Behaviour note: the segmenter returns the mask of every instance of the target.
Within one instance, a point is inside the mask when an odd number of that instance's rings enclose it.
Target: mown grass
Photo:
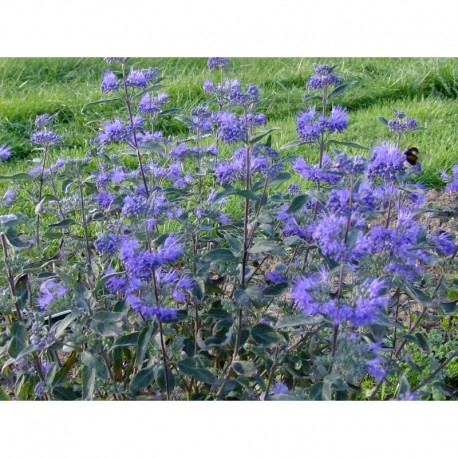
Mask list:
[[[257,58],[233,58],[229,77],[238,77],[244,82],[252,82],[260,85],[262,100],[259,109],[268,115],[269,126],[282,129],[273,135],[273,144],[278,147],[297,138],[295,130],[295,115],[303,107],[302,98],[305,93],[305,83],[313,71],[313,61],[337,64],[336,72],[346,81],[356,80],[358,83],[339,99],[338,103],[348,108],[350,115],[350,127],[339,139],[371,146],[389,138],[386,127],[376,120],[377,116],[391,117],[394,109],[403,109],[428,130],[413,132],[405,139],[405,143],[414,143],[426,154],[423,158],[424,172],[421,179],[430,187],[440,187],[439,169],[449,170],[452,164],[458,162],[458,59],[362,58],[329,59]],[[87,147],[87,142],[95,136],[103,120],[124,112],[121,103],[91,105],[83,109],[86,104],[106,97],[99,89],[102,72],[107,66],[102,59],[48,58],[34,59],[0,59],[0,143],[12,145],[15,156],[0,165],[0,174],[5,175],[26,169],[28,165],[25,161],[36,155],[28,141],[35,116],[44,112],[58,113],[58,130],[66,143],[59,153],[64,156],[82,155]],[[137,59],[131,58],[131,65],[142,67],[155,66],[162,68],[165,79],[163,83],[170,100],[168,107],[177,107],[187,110],[207,100],[202,88],[203,79],[215,77],[206,69],[206,58]],[[168,134],[179,136],[186,133],[184,126],[171,117],[163,119],[161,128]],[[305,146],[291,151],[285,150],[282,154],[314,155],[313,148]]]

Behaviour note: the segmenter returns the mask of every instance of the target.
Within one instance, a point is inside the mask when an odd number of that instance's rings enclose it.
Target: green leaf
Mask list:
[[[273,132],[273,131],[280,130],[280,128],[272,128],[265,131],[258,133],[260,134],[250,140],[249,141],[250,144],[253,145],[261,140],[266,136]]]
[[[271,180],[269,180],[268,186],[277,186],[291,179],[291,174],[287,172],[282,172],[276,176]]]
[[[55,231],[47,230],[43,233],[43,237],[50,240],[59,240],[63,238],[64,237],[63,233]]]
[[[257,372],[256,368],[253,362],[251,361],[237,361],[231,366],[238,375],[244,375],[248,377],[252,377],[256,376]]]
[[[98,280],[97,281],[94,287],[94,292],[97,292],[104,287],[107,281],[111,278],[124,274],[124,272],[116,272],[104,276],[102,277]]]
[[[309,394],[309,399],[312,400],[323,400],[323,382],[319,382],[315,383],[311,388]]]
[[[216,306],[212,306],[208,312],[207,311],[207,315],[213,318],[218,319],[230,318],[230,313],[225,310],[221,307]]]
[[[79,314],[74,312],[73,312],[68,315],[62,320],[57,323],[53,327],[55,331],[56,340],[57,339],[59,339],[64,333],[70,324],[76,320],[79,316]]]
[[[388,120],[385,118],[380,116],[379,115],[376,119],[386,125],[388,124]]]
[[[416,338],[419,346],[420,346],[423,351],[428,352],[429,352],[429,346],[427,340],[423,334],[419,332],[418,332],[414,334]]]
[[[47,386],[52,387],[55,385],[54,380],[58,369],[58,365],[57,362],[53,362],[47,370],[46,372],[46,376],[45,381]]]
[[[48,228],[53,229],[64,229],[77,224],[74,220],[69,218],[70,219],[65,219],[53,224],[48,225]]]
[[[414,344],[421,348],[421,349],[425,351],[429,351],[429,347],[427,342],[424,336],[420,333],[416,333],[415,335],[411,335],[409,334],[402,336],[401,335],[401,339]]]
[[[86,109],[86,108],[90,106],[104,103],[108,103],[114,101],[119,101],[123,100],[119,97],[115,97],[117,98],[113,98],[101,99],[96,101],[90,102],[84,105],[81,109],[81,113],[83,113]]]
[[[276,324],[276,328],[281,329],[281,328],[290,327],[304,326],[305,325],[310,326],[318,324],[323,321],[323,318],[318,316],[310,316],[303,314],[297,314],[299,315],[288,316],[279,318]]]
[[[57,373],[54,380],[56,385],[62,383],[69,374],[71,370],[73,365],[76,361],[77,359],[78,351],[74,349],[63,366]]]
[[[178,369],[186,375],[194,378],[199,381],[212,384],[215,380],[215,376],[211,371],[204,367],[204,360],[198,356],[193,357],[184,359],[178,362]]]
[[[172,108],[170,109],[164,110],[158,113],[158,116],[164,116],[178,113],[182,112],[182,109]]]
[[[254,244],[253,247],[248,250],[252,254],[269,252],[273,251],[278,253],[278,252],[282,250],[282,249],[281,245],[277,242],[273,240],[265,239],[263,239]]]
[[[262,294],[266,297],[274,297],[279,295],[286,290],[289,286],[287,282],[280,282],[280,283],[264,288]]]
[[[347,146],[356,149],[367,150],[371,149],[370,148],[360,145],[356,143],[350,142],[341,141],[333,140],[334,139],[330,140],[329,139],[328,143],[336,144],[344,146]]]
[[[295,140],[290,142],[289,142],[281,147],[280,150],[301,146],[307,144],[313,144],[316,142],[310,141]]]
[[[256,194],[249,190],[238,190],[234,192],[233,195],[237,195],[245,198],[246,199],[254,201],[258,201],[260,198],[260,196],[256,195]]]
[[[141,368],[143,364],[148,346],[152,338],[152,337],[156,330],[156,322],[152,321],[147,327],[143,328],[138,337],[137,345],[136,350],[136,362],[137,368]]]
[[[51,194],[47,194],[43,196],[43,198],[38,203],[35,207],[35,214],[37,215],[41,215],[43,212],[43,205],[48,202],[55,201],[57,200],[56,197]]]
[[[308,94],[304,96],[302,100],[304,101],[302,102],[307,102],[313,100],[322,101],[322,97],[318,96],[319,95]]]
[[[455,313],[458,311],[458,301],[454,301],[452,302],[440,303],[439,306],[442,311],[446,314],[450,314]]]
[[[15,288],[17,301],[20,309],[24,308],[29,299],[28,275],[25,274],[18,277],[15,282]]]
[[[129,385],[130,389],[134,392],[140,391],[150,385],[153,381],[155,376],[155,372],[153,367],[147,367],[138,371],[134,376],[131,381]]]
[[[7,176],[0,176],[0,180],[5,180],[17,182],[16,181],[32,180],[33,178],[32,176],[27,173],[18,173],[13,175]]]
[[[350,81],[352,82],[345,83],[335,88],[328,96],[328,100],[333,98],[341,94],[347,90],[349,88],[357,83],[357,81]]]
[[[264,347],[269,348],[275,347],[280,345],[284,345],[287,343],[284,337],[268,325],[260,323],[254,326],[251,330],[251,336],[256,343]]]
[[[96,376],[96,371],[94,368],[89,370],[86,366],[83,370],[82,378],[83,392],[83,396],[85,400],[92,400],[94,393],[95,384]]]
[[[224,236],[225,240],[227,241],[230,246],[231,251],[234,256],[237,257],[241,254],[243,247],[242,242],[231,234],[229,233],[225,233]]]
[[[53,397],[57,400],[66,401],[78,400],[80,396],[72,390],[72,389],[60,386],[56,386],[52,389],[52,393]]]
[[[204,261],[211,262],[213,261],[230,262],[234,261],[236,259],[234,255],[231,250],[224,248],[217,248],[205,254],[202,259]]]
[[[9,333],[11,336],[11,340],[9,341],[8,348],[8,355],[13,358],[16,358],[26,347],[26,343],[27,331],[25,326],[20,323],[15,322],[10,326]]]
[[[122,331],[123,323],[115,318],[116,315],[123,315],[118,313],[108,312],[99,312],[92,317],[88,320],[88,324],[91,330],[97,334],[104,337],[117,337]],[[114,315],[110,320],[109,315]],[[106,316],[108,319],[104,320]]]
[[[410,391],[410,385],[405,375],[402,375],[399,384],[399,388],[398,395],[406,394],[406,393]]]
[[[106,366],[102,359],[98,357],[87,351],[83,351],[81,354],[81,360],[84,365],[90,370],[95,370],[101,379],[106,379],[108,376],[108,371]]]
[[[74,278],[66,273],[65,271],[60,268],[57,267],[54,269],[60,279],[67,288],[74,288],[76,282]]]
[[[413,299],[418,303],[429,306],[431,302],[430,298],[421,290],[416,288],[414,288],[409,285],[405,283],[403,286],[404,288],[405,293]]]
[[[250,296],[248,295],[246,290],[242,289],[236,289],[234,293],[234,299],[237,304],[242,308],[247,307],[251,304],[252,300]]]
[[[162,364],[156,371],[156,381],[160,389],[164,392],[166,391],[166,387],[165,372],[164,367]],[[169,368],[167,366],[166,371],[167,369],[168,380],[169,390],[172,392],[175,386],[175,378],[173,374]]]
[[[10,398],[6,393],[3,388],[3,387],[0,386],[0,401],[5,401],[10,400]]]
[[[127,335],[121,336],[120,336],[116,339],[112,348],[134,346],[137,344],[140,333],[139,332],[135,332]]]
[[[34,345],[29,345],[20,352],[16,357],[17,361],[18,360],[32,353],[39,349]]]
[[[6,228],[11,228],[22,223],[27,219],[24,215],[20,214],[8,214],[6,215],[1,215],[0,218],[0,226],[2,226]]]
[[[25,242],[20,239],[18,235],[17,235],[10,229],[8,229],[4,234],[6,240],[11,247],[17,249],[25,248],[29,248],[30,247],[30,243]]]
[[[302,209],[305,204],[309,200],[309,196],[304,194],[305,195],[299,195],[295,197],[294,198],[291,203],[288,209],[287,208],[287,213],[290,214]]]

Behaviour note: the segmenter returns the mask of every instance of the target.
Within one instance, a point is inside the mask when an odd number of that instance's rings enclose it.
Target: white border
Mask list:
[[[350,457],[392,458],[401,457],[430,458],[456,455],[454,440],[456,404],[452,402],[290,402],[173,402],[153,402],[62,402],[0,403],[2,455],[41,458],[63,457],[68,458],[94,457],[99,458],[166,456],[172,457],[201,458],[209,456],[246,458],[311,457],[315,458]]]
[[[321,57],[403,57],[456,57],[456,12],[452,0],[312,0],[147,0],[23,0],[1,2],[0,56],[50,56],[54,57],[73,56],[91,57],[113,55],[172,57],[223,55],[235,57]]]
[[[219,0],[165,0],[161,3],[153,0],[25,0],[1,5],[0,56],[132,56],[183,57],[216,55],[269,57],[286,56],[334,57],[425,56],[456,57],[456,14],[449,0],[388,0],[373,2],[366,0]],[[274,457],[311,456],[315,458],[348,457],[394,458],[400,456],[416,457],[453,456],[456,414],[456,403],[344,402],[196,403],[132,402],[126,403],[0,402],[0,447],[3,456],[64,457],[124,457],[160,455],[194,457]]]

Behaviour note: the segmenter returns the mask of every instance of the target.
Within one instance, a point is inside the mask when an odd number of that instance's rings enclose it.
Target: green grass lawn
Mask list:
[[[336,102],[349,109],[349,128],[338,139],[372,146],[389,138],[386,127],[377,120],[377,116],[392,117],[393,109],[404,110],[427,130],[410,133],[404,142],[417,144],[421,152],[428,153],[423,158],[424,171],[422,179],[429,187],[440,186],[439,170],[448,169],[458,161],[458,59],[378,58],[317,59],[277,58],[233,58],[229,77],[238,77],[243,83],[252,82],[260,86],[262,98],[259,110],[265,112],[269,120],[269,127],[281,128],[273,136],[273,144],[277,147],[297,138],[295,130],[295,115],[303,107],[302,98],[306,93],[305,84],[313,70],[313,62],[325,62],[337,65],[336,70],[344,82],[355,80],[359,83],[347,92]],[[102,72],[107,66],[102,59],[77,58],[9,59],[0,59],[0,142],[11,145],[15,153],[7,162],[0,164],[0,175],[6,175],[26,169],[30,164],[24,162],[36,156],[29,142],[35,116],[42,113],[58,113],[58,126],[55,130],[63,136],[65,145],[58,152],[63,156],[78,156],[84,153],[88,140],[94,138],[103,120],[119,115],[124,117],[124,108],[121,103],[91,105],[82,110],[86,104],[106,97],[99,89]],[[159,66],[165,79],[163,90],[169,94],[168,108],[190,109],[208,99],[202,89],[203,79],[215,77],[207,70],[205,58],[133,59],[129,63],[138,67]],[[160,126],[167,135],[185,136],[186,128],[173,117],[165,117]],[[308,145],[291,151],[285,150],[281,154],[314,155],[314,150]]]

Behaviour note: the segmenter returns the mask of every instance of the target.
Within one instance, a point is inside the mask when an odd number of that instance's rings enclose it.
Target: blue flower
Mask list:
[[[126,79],[126,85],[130,87],[141,88],[146,88],[148,81],[146,76],[144,72],[140,70],[135,69],[131,66],[130,72]]]
[[[266,126],[267,124],[267,119],[265,114],[261,113],[254,114],[252,113],[248,113],[247,117],[247,121],[250,126]]]
[[[40,291],[41,295],[38,301],[38,307],[43,310],[51,303],[56,299],[62,297],[68,291],[65,287],[59,283],[57,283],[53,280],[49,280],[40,286]]]
[[[38,129],[42,129],[48,127],[52,124],[54,117],[55,116],[51,115],[45,113],[45,114],[38,115],[35,120],[35,125]]]
[[[94,245],[98,253],[103,253],[108,254],[112,256],[115,254],[118,249],[120,241],[120,237],[118,235],[111,233],[107,233],[101,235],[95,240]]]
[[[220,138],[227,144],[233,144],[245,140],[247,135],[247,126],[245,122],[234,114],[229,112],[222,112],[218,114],[218,133]]]
[[[285,278],[276,271],[274,269],[274,271],[267,272],[265,276],[267,281],[272,282],[270,283],[276,284],[281,283],[287,281]]]
[[[388,296],[384,292],[386,289],[386,285],[382,280],[376,279],[366,279],[363,284],[359,288],[359,295],[356,301],[354,311],[350,319],[354,325],[361,326],[372,323],[380,314],[381,311],[387,307],[388,301]]]
[[[395,133],[402,134],[406,132],[416,130],[418,126],[416,120],[410,117],[407,117],[403,111],[397,111],[394,118],[389,120],[387,125],[390,131]]]
[[[441,176],[444,181],[448,183],[445,190],[449,192],[458,191],[458,164],[453,166],[452,170],[453,176],[451,177],[444,171],[442,171]]]
[[[314,64],[315,69],[315,73],[311,77],[307,85],[307,89],[311,90],[320,89],[331,86],[335,86],[339,85],[341,81],[339,77],[332,73],[332,66],[326,65]]]
[[[153,97],[149,94],[145,94],[141,99],[139,103],[138,108],[142,113],[147,114],[155,114],[159,113],[162,109],[163,105],[168,102],[168,95],[165,93],[161,93]]]
[[[271,392],[272,395],[284,394],[288,392],[288,387],[284,384],[279,382],[277,383],[276,383]]]
[[[16,191],[12,189],[8,189],[4,194],[2,198],[2,204],[6,207],[10,207],[13,203],[16,196]]]
[[[121,212],[121,216],[130,218],[134,217],[139,216],[147,211],[149,207],[147,199],[141,196],[125,196],[123,203],[123,207]]]
[[[216,166],[215,174],[220,184],[228,184],[237,180],[242,172],[244,166],[239,162],[232,163],[230,162],[218,162]]]
[[[6,145],[0,145],[0,161],[4,161],[8,159],[11,155],[12,153],[10,147]]]
[[[396,179],[398,173],[403,170],[404,157],[400,153],[399,149],[393,145],[388,143],[384,143],[372,149],[372,156],[369,162],[367,170],[368,177],[371,179],[380,178],[392,181]]]
[[[233,80],[229,92],[229,102],[234,105],[240,105],[246,108],[251,107],[259,102],[260,92],[258,87],[251,83],[247,84],[247,88],[245,92],[240,88],[240,84],[237,80]]]
[[[228,67],[230,63],[230,59],[229,58],[219,57],[210,57],[212,58],[208,58],[207,64],[210,71],[213,71],[219,69]]]
[[[112,121],[106,121],[103,125],[103,131],[98,135],[98,139],[101,143],[105,144],[113,142],[121,143],[125,141],[127,137],[127,132],[126,128],[122,122],[119,118],[116,118]]]
[[[321,250],[325,255],[329,256],[338,262],[355,262],[370,253],[371,245],[368,239],[362,233],[358,231],[354,237],[347,237],[351,242],[345,242],[345,235],[347,230],[348,218],[341,216],[329,215],[322,218],[315,227],[313,234],[313,238],[318,244]],[[353,229],[357,230],[360,223],[357,219],[352,218],[350,224],[349,231]]]
[[[297,158],[293,165],[293,169],[306,179],[310,181],[317,182],[325,182],[329,184],[334,184],[338,182],[341,178],[335,168],[334,170],[330,169],[331,161],[327,156],[323,156],[323,166],[321,169],[318,164],[309,165],[303,158]]]
[[[326,122],[326,127],[330,133],[338,132],[341,133],[347,128],[348,124],[346,112],[343,108],[337,106],[333,106],[329,117]]]
[[[321,114],[317,116],[316,107],[312,107],[307,110],[301,113],[300,114],[297,120],[297,125],[296,130],[299,136],[302,141],[312,142],[318,139],[322,133],[324,133],[327,127],[326,120]]]
[[[61,137],[50,130],[46,131],[36,131],[32,134],[31,141],[31,142],[35,144],[46,145],[57,144],[61,142]]]
[[[120,88],[121,84],[121,83],[113,72],[109,70],[106,70],[103,75],[103,77],[101,85],[101,90],[103,93],[116,92]]]
[[[202,106],[192,110],[191,113],[193,124],[190,128],[191,132],[198,132],[201,134],[206,134],[211,132],[213,127],[211,121],[212,114],[204,107]]]
[[[109,64],[117,62],[123,63],[128,59],[124,57],[107,57],[103,59],[105,60],[104,61]]]
[[[97,204],[103,209],[107,209],[111,204],[115,198],[115,196],[105,191],[101,191],[101,192],[95,195],[94,198]]]
[[[152,68],[151,67],[143,71],[144,76],[147,82],[150,83],[155,83],[158,81],[159,77],[160,69],[156,67]]]
[[[454,254],[457,248],[455,242],[450,234],[444,231],[437,232],[439,233],[432,234],[430,238],[438,253],[447,256]]]

